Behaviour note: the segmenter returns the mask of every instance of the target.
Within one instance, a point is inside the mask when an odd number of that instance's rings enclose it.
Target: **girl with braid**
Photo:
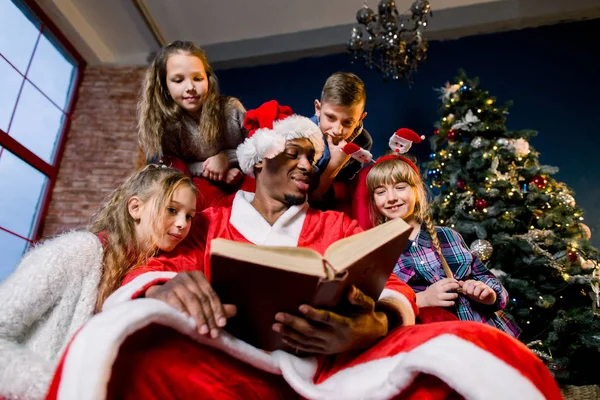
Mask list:
[[[501,283],[469,249],[459,233],[447,227],[434,227],[429,213],[426,190],[416,165],[410,159],[398,154],[382,156],[370,169],[366,178],[366,187],[368,195],[370,213],[373,225],[377,225],[394,218],[403,218],[413,229],[409,241],[394,270],[395,274],[403,281],[409,284],[417,294],[416,300],[419,308],[442,307],[455,314],[461,320],[480,321],[496,327],[514,337],[518,337],[520,330],[512,318],[503,312],[508,300],[508,293]],[[398,152],[398,147],[391,148]]]
[[[150,164],[132,175],[112,193],[111,197],[100,209],[86,230],[69,232],[36,246],[27,253],[13,274],[0,284],[0,395],[3,399],[43,399],[47,391],[60,356],[72,337],[92,316],[100,311],[106,298],[120,287],[125,276],[155,254],[172,251],[188,234],[195,211],[197,190],[190,178],[176,169]]]

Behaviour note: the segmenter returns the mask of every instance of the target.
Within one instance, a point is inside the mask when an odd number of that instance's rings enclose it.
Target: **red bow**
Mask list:
[[[244,120],[244,127],[248,132],[248,137],[251,137],[257,129],[265,128],[272,129],[274,121],[281,120],[293,114],[291,107],[287,106],[280,106],[276,100],[272,100],[263,104],[256,109],[247,111]]]

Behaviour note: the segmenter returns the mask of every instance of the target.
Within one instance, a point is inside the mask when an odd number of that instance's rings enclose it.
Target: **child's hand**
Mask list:
[[[444,278],[431,285],[424,291],[417,294],[417,307],[432,307],[436,306],[443,307],[449,307],[455,304],[454,300],[458,298],[458,294],[453,292],[452,292],[460,287],[458,281],[453,278]]]
[[[458,283],[462,289],[463,294],[472,300],[483,304],[490,305],[495,303],[497,296],[495,291],[483,282],[474,280],[467,280],[465,281],[459,281]]]
[[[234,184],[240,181],[243,176],[243,174],[239,168],[230,168],[227,172],[225,178],[225,183],[228,184]]]
[[[203,168],[203,176],[208,179],[216,181],[223,181],[228,170],[228,158],[226,154],[221,152],[213,156],[208,158],[204,161]]]
[[[326,137],[331,156],[329,164],[336,169],[344,165],[350,158],[350,156],[343,152],[342,149],[347,143],[344,139],[338,141],[332,134],[326,133]]]

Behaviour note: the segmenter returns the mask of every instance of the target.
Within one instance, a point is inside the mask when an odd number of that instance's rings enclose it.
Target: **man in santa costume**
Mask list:
[[[106,301],[102,312],[90,320],[73,339],[60,363],[48,395],[49,399],[185,399],[189,398],[218,399],[390,399],[438,399],[451,398],[494,399],[519,398],[528,399],[561,399],[557,385],[543,364],[522,344],[500,331],[483,324],[464,322],[444,322],[414,326],[416,309],[414,292],[392,275],[379,299],[371,299],[353,287],[345,296],[353,306],[352,314],[343,315],[302,305],[297,316],[281,313],[274,316],[273,330],[280,333],[289,346],[308,356],[303,357],[283,351],[265,352],[235,338],[224,330],[228,318],[235,318],[235,305],[222,304],[210,286],[209,248],[211,240],[218,237],[261,245],[309,247],[321,253],[333,242],[361,231],[356,222],[337,212],[321,212],[308,208],[306,201],[314,162],[323,146],[320,129],[308,119],[293,114],[290,108],[271,102],[247,113],[247,122],[255,126],[248,138],[237,150],[242,171],[256,176],[256,194],[239,191],[231,207],[209,209],[196,216],[191,234],[174,252],[154,258],[126,278],[126,283]]]

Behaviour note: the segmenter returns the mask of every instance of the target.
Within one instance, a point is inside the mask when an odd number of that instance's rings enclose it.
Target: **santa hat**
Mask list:
[[[324,143],[320,128],[308,118],[294,114],[290,106],[280,106],[276,100],[272,100],[263,104],[256,109],[247,111],[244,121],[244,126],[248,132],[248,136],[243,143],[238,146],[236,153],[241,170],[247,175],[254,177],[254,165],[266,158],[274,158],[285,150],[286,141],[304,138],[311,140],[315,150],[315,160],[319,159],[323,153]]]
[[[420,136],[413,131],[407,128],[400,128],[392,135],[389,141],[389,147],[393,150],[398,153],[406,153],[410,148],[413,142],[418,143],[425,139],[425,136]]]

